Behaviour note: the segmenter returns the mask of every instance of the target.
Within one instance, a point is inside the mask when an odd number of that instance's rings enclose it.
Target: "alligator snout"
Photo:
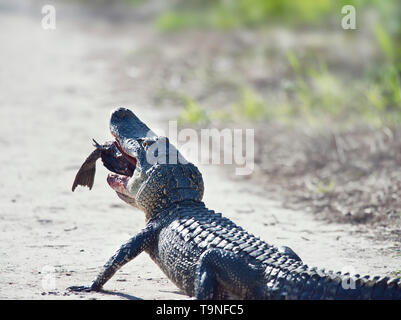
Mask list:
[[[116,118],[123,119],[134,115],[133,112],[128,109],[123,107],[119,107],[112,111],[111,116],[111,118],[115,117]]]

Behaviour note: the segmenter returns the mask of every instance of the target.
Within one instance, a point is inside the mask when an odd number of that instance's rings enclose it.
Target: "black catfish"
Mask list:
[[[78,185],[86,186],[92,189],[94,183],[94,179],[96,171],[96,161],[100,158],[107,169],[115,173],[127,176],[132,176],[135,169],[135,163],[133,163],[133,159],[129,158],[123,153],[121,152],[117,142],[115,141],[110,141],[101,145],[93,139],[95,149],[87,158],[82,165],[77,173],[71,190],[74,191]]]

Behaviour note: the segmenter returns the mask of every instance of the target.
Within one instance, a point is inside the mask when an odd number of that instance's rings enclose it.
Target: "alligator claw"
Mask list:
[[[91,286],[70,286],[72,287],[68,287],[67,290],[77,292],[86,292],[97,291]]]

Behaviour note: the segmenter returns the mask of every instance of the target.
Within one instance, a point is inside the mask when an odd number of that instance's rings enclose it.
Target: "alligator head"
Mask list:
[[[107,178],[108,183],[121,199],[145,212],[148,218],[154,213],[169,207],[175,203],[187,200],[198,201],[202,200],[204,188],[202,176],[197,167],[191,163],[187,162],[167,138],[158,136],[152,131],[127,108],[118,108],[111,112],[110,123],[110,130],[116,141],[117,148],[130,164],[133,169],[132,174],[120,174],[110,173]]]

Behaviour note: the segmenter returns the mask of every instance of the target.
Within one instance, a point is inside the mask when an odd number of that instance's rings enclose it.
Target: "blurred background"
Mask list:
[[[285,200],[286,205],[312,211],[329,220],[357,223],[377,223],[392,225],[401,220],[400,126],[401,116],[401,4],[396,0],[305,0],[301,1],[279,0],[170,0],[127,0],[21,1],[2,1],[1,8],[4,13],[26,12],[35,22],[32,29],[12,18],[3,17],[3,51],[3,94],[14,92],[13,103],[17,97],[44,107],[43,99],[53,104],[49,110],[68,122],[67,100],[90,117],[95,114],[95,110],[117,105],[140,105],[152,111],[148,118],[168,116],[169,120],[178,120],[180,125],[193,128],[242,126],[256,129],[255,174],[244,178],[261,182],[272,195]],[[40,12],[44,5],[54,6],[56,13],[56,30],[45,30],[47,11]],[[354,7],[354,28],[346,29],[343,24],[350,12],[342,10],[345,5]],[[7,83],[20,74],[17,87],[7,90]],[[45,93],[32,94],[35,85]],[[14,43],[15,52],[7,45]],[[73,61],[72,57],[79,57],[79,63]]]
[[[145,37],[145,44],[136,48],[128,46],[120,58],[122,65],[116,72],[117,90],[125,93],[128,104],[139,99],[155,109],[169,110],[182,126],[205,127],[242,126],[256,128],[257,150],[255,156],[257,168],[251,179],[261,180],[272,193],[289,200],[288,205],[313,211],[320,217],[342,222],[392,224],[401,220],[401,177],[399,167],[401,163],[400,137],[401,105],[401,4],[396,0],[346,0],[342,1],[320,0],[293,1],[289,0],[229,0],[209,1],[205,0],[145,1],[136,0],[106,1],[75,1],[93,15],[104,15],[113,24],[136,23],[142,32],[133,32],[132,44]],[[342,23],[349,12],[341,12],[344,5],[355,7],[355,29],[344,29]]]
[[[239,177],[227,170],[232,186],[261,186],[263,198],[279,200],[283,206],[302,212],[310,212],[317,220],[369,228],[376,238],[393,243],[388,255],[400,257],[401,218],[401,4],[399,0],[137,0],[1,0],[0,5],[0,171],[1,231],[8,253],[4,253],[4,261],[20,255],[25,265],[30,265],[20,248],[29,245],[26,238],[17,235],[16,230],[50,243],[58,249],[48,255],[52,265],[65,263],[65,256],[81,257],[70,253],[82,244],[69,237],[77,229],[80,237],[88,237],[93,255],[91,266],[104,263],[98,244],[103,238],[100,224],[94,227],[94,219],[108,221],[110,206],[118,217],[132,217],[110,190],[95,187],[91,194],[77,191],[71,201],[70,184],[81,162],[91,150],[91,137],[103,142],[110,138],[106,129],[110,110],[117,106],[132,107],[149,126],[167,120],[177,120],[182,128],[255,128],[255,169],[252,175]],[[355,8],[355,29],[344,28],[350,21],[342,10],[345,5]],[[10,270],[3,266],[2,272],[10,283],[14,283],[15,269],[21,264],[18,258]],[[115,238],[132,232],[131,227],[122,220]],[[47,257],[49,249],[38,245],[33,254]],[[106,172],[98,172],[97,181],[104,181]],[[50,16],[49,6],[55,9],[54,22]],[[94,271],[88,270],[85,277],[90,278]],[[381,265],[375,260],[369,266]],[[228,191],[226,202],[231,202]]]

